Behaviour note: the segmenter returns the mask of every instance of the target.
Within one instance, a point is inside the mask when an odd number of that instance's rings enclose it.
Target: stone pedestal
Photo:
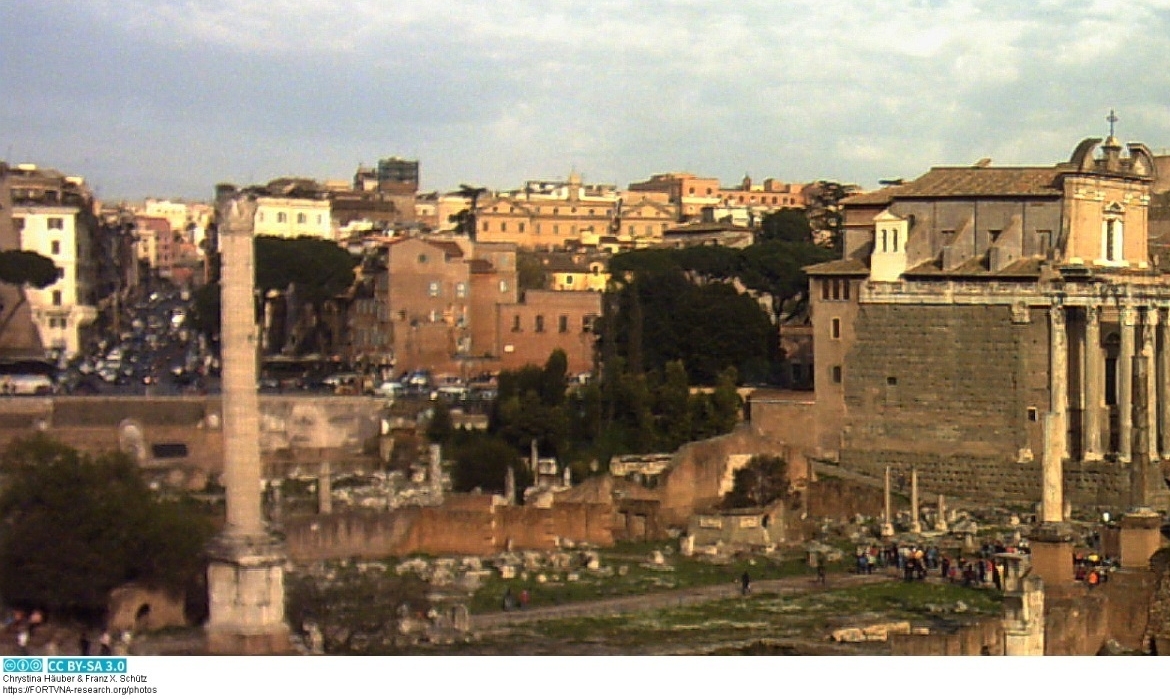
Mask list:
[[[322,462],[319,468],[317,488],[318,504],[318,513],[322,515],[327,515],[332,514],[333,508],[331,484],[331,464],[328,462]]]
[[[1031,560],[1031,574],[1042,578],[1048,591],[1053,592],[1076,584],[1073,562],[1073,538],[1071,530],[1067,525],[1057,522],[1043,524],[1035,530],[1030,538]]]
[[[1120,539],[1121,567],[1128,569],[1148,570],[1151,556],[1161,547],[1161,538],[1160,527],[1163,519],[1157,512],[1149,508],[1141,507],[1122,516],[1120,527]]]
[[[210,561],[208,569],[209,620],[205,628],[209,653],[228,655],[266,655],[290,652],[289,630],[284,620],[283,568],[285,559],[283,543],[273,537],[233,538],[222,536],[213,541],[208,550]]]

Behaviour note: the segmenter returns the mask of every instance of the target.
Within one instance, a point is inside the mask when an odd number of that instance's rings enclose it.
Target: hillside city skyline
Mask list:
[[[529,179],[559,179],[574,169],[588,181],[621,185],[659,172],[684,171],[729,182],[771,176],[798,183],[828,178],[873,189],[881,179],[910,178],[934,165],[968,165],[987,157],[997,164],[1052,162],[1078,137],[1106,132],[1105,115],[1116,109],[1119,138],[1147,143],[1156,153],[1170,143],[1163,75],[1150,69],[1167,53],[1170,16],[1160,2],[1049,3],[1004,9],[1000,4],[899,1],[858,10],[840,3],[744,4],[718,9],[687,3],[553,7],[523,3],[486,10],[476,4],[346,3],[342,11],[326,3],[291,0],[272,7],[250,2],[91,2],[64,13],[40,3],[17,0],[0,6],[0,53],[6,90],[0,158],[11,164],[29,162],[84,176],[103,200],[132,200],[149,196],[204,200],[217,182],[253,183],[290,175],[331,180],[389,154],[423,162],[423,190],[448,191],[465,182],[499,190]]]

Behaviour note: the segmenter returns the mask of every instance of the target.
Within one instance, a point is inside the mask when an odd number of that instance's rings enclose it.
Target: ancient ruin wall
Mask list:
[[[841,465],[874,477],[882,478],[886,465],[906,472],[917,467],[922,489],[971,497],[1034,500],[1040,496],[1040,421],[1028,421],[1029,408],[1035,408],[1037,418],[1047,410],[1047,332],[1043,314],[1033,313],[1029,323],[1014,323],[1008,306],[921,306],[870,304],[860,308],[856,328],[857,340],[848,357],[845,384],[846,413]]]
[[[504,551],[509,545],[516,549],[551,550],[566,540],[600,546],[612,546],[612,506],[578,503],[559,503],[550,508],[520,507],[493,507],[489,504],[470,503],[457,496],[452,502],[436,507],[408,507],[386,512],[354,512],[288,518],[284,524],[290,557],[300,562],[350,557],[373,558],[421,553],[435,555],[490,555]]]

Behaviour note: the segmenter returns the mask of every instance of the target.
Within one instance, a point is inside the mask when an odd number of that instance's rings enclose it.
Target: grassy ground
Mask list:
[[[768,580],[810,574],[802,553],[793,553],[781,560],[765,556],[746,557],[727,564],[716,564],[675,554],[663,556],[670,569],[657,570],[644,566],[653,550],[661,550],[675,542],[640,542],[635,544],[623,544],[601,552],[601,565],[613,570],[613,575],[603,576],[591,571],[577,570],[578,579],[572,582],[565,571],[546,572],[547,582],[538,585],[532,572],[526,578],[504,580],[495,572],[472,597],[468,607],[473,614],[500,610],[506,590],[517,596],[523,588],[530,591],[530,606],[536,607],[690,588],[716,584],[737,584],[745,570],[753,580]]]
[[[964,588],[960,586],[889,581],[861,587],[810,591],[793,594],[755,594],[746,598],[725,599],[684,607],[659,609],[627,614],[550,620],[505,629],[460,647],[456,652],[483,654],[671,654],[698,654],[736,652],[764,641],[770,644],[822,644],[834,628],[890,621],[902,621],[938,627],[953,626],[961,621],[1000,612],[1000,595],[994,591]],[[882,652],[881,644],[866,644],[865,652]],[[968,608],[962,613],[953,612],[958,601]]]

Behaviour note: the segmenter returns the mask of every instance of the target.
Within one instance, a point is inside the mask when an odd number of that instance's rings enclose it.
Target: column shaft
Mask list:
[[[1084,459],[1091,461],[1101,460],[1103,456],[1101,433],[1101,416],[1103,408],[1103,381],[1102,350],[1100,340],[1099,309],[1093,306],[1086,307],[1086,320],[1082,351],[1083,385],[1085,398],[1082,416],[1082,436]]]
[[[1133,426],[1132,409],[1133,359],[1135,347],[1135,334],[1136,312],[1132,307],[1124,306],[1120,309],[1120,344],[1116,377],[1119,432],[1118,455],[1120,461],[1129,463],[1132,459],[1132,430]]]
[[[1158,424],[1161,437],[1161,460],[1170,460],[1170,317],[1159,325],[1159,333],[1160,339],[1157,349],[1157,365],[1156,370],[1159,392]]]
[[[1158,461],[1158,422],[1157,375],[1155,359],[1156,337],[1155,333],[1158,326],[1158,313],[1156,308],[1147,307],[1143,314],[1142,354],[1146,358],[1146,378],[1145,385],[1140,388],[1146,392],[1147,428],[1145,433],[1146,443],[1138,448],[1144,448],[1152,461]]]

